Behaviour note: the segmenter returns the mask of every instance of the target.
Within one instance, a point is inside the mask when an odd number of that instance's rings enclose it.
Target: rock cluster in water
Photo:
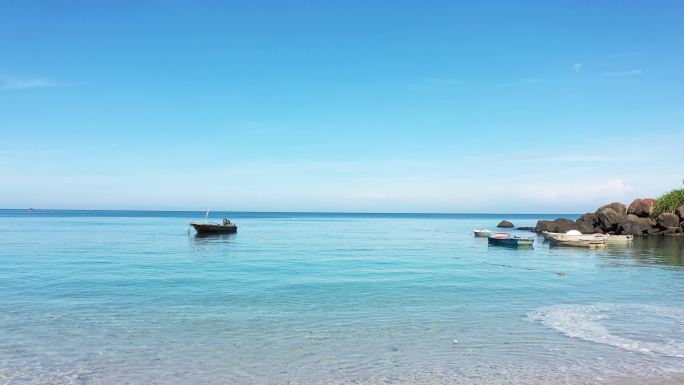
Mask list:
[[[627,235],[669,235],[684,236],[684,205],[679,206],[674,213],[663,213],[653,219],[652,214],[656,199],[645,198],[647,199],[636,199],[628,206],[618,202],[614,202],[600,207],[595,212],[583,214],[576,220],[561,218],[554,220],[539,220],[534,230],[539,233],[544,231],[562,233],[572,230],[577,230],[584,234],[601,233]]]

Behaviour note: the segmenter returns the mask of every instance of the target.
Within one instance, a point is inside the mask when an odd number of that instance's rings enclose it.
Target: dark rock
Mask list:
[[[657,224],[660,228],[665,229],[670,227],[674,227],[678,226],[679,222],[679,216],[673,213],[662,213],[664,214],[660,214],[657,218]]]
[[[584,234],[591,234],[595,232],[594,229],[593,223],[590,223],[578,220],[577,222],[576,220],[577,230]]]
[[[597,217],[595,213],[588,213],[581,215],[577,220],[577,222],[583,222],[588,223],[594,225],[597,223]]]
[[[627,209],[627,214],[633,214],[639,217],[650,217],[651,214],[656,201],[655,199],[647,198],[642,199],[636,199],[631,203]]]
[[[675,212],[683,222],[684,220],[684,204],[679,206],[675,209]]]
[[[650,235],[658,235],[663,233],[664,232],[662,229],[655,227],[657,228],[650,228],[646,233]]]
[[[603,231],[600,227],[596,226],[595,225],[593,233],[603,233]]]
[[[577,226],[577,230],[584,234],[591,234],[596,232],[595,230],[597,222],[597,216],[593,213],[587,213],[579,217],[576,221]]]
[[[553,226],[553,222],[549,220],[538,220],[538,221],[535,227],[535,232],[541,232],[548,231],[550,232]]]
[[[535,227],[520,227],[516,228],[517,230],[528,231],[535,231]]]
[[[502,220],[497,226],[497,227],[502,228],[513,228],[514,226],[512,223],[506,220]]]
[[[559,218],[553,221],[554,225],[554,231],[552,232],[564,233],[571,230],[577,230],[578,228],[577,224],[576,222],[566,218]]]
[[[541,232],[545,231],[559,233],[564,233],[571,230],[578,230],[578,225],[576,222],[566,218],[561,218],[551,221],[543,220],[538,221],[534,231]]]
[[[618,202],[614,202],[600,207],[595,213],[598,215],[602,211],[607,208],[611,208],[612,209],[618,214],[623,216],[627,214],[627,207],[623,204]]]
[[[618,230],[618,234],[629,235],[642,235],[652,229],[652,224],[650,220],[646,218],[640,218],[635,215],[631,214],[626,216],[624,220],[619,223]]]
[[[624,215],[617,212],[611,208],[605,208],[599,212],[597,216],[599,226],[605,231],[611,231],[616,230],[620,222],[624,219]]]

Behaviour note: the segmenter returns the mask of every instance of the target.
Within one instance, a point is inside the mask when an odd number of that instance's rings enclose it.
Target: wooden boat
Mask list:
[[[224,219],[224,224],[211,223],[207,223],[191,222],[190,225],[196,230],[197,234],[216,234],[233,233],[237,232],[237,226],[229,221]]]
[[[492,231],[487,229],[482,230],[475,229],[473,232],[475,237],[488,237],[491,233],[492,235]]]
[[[579,247],[592,247],[586,244],[593,245],[597,243],[595,241],[605,240],[607,244],[618,245],[631,243],[633,239],[633,235],[614,235],[598,233],[592,234],[582,234],[575,230],[571,230],[566,233],[555,233],[545,232],[543,233],[544,237],[550,240],[553,238],[558,245],[559,242],[582,241],[586,241],[581,244],[578,244]]]
[[[607,243],[610,245],[621,245],[630,244],[633,240],[634,236],[632,235],[608,235],[607,238]]]
[[[525,237],[513,236],[509,233],[501,232],[496,232],[488,235],[488,243],[492,245],[506,246],[511,247],[532,247],[534,241],[534,237]]]
[[[584,247],[587,248],[605,248],[607,245],[607,236],[602,234],[577,235],[559,234],[550,233],[549,236],[550,245],[555,246]]]
[[[572,230],[565,233],[557,233],[545,232],[543,233],[544,237],[550,240],[552,237],[557,239],[570,240],[590,240],[590,241],[603,239],[607,239],[608,235],[600,233],[588,234],[583,234],[576,230]]]

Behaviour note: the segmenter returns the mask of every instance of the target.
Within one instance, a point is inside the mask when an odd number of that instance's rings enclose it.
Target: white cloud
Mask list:
[[[605,72],[602,74],[603,76],[614,77],[620,77],[635,76],[640,75],[644,72],[640,69],[634,69],[630,70],[621,71],[609,72]]]
[[[583,67],[582,63],[575,63],[573,66],[573,70],[576,72],[581,72]]]
[[[2,82],[0,89],[7,90],[15,90],[35,88],[53,87],[62,86],[63,84],[50,80],[42,78],[30,78],[26,79],[10,78],[5,78]]]

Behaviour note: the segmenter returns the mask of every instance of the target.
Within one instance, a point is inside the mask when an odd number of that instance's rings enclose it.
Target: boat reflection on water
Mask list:
[[[194,239],[219,240],[225,240],[232,239],[236,237],[237,237],[237,233],[195,233],[194,235]]]
[[[188,237],[191,245],[196,248],[199,247],[203,247],[215,245],[227,245],[233,242],[237,237],[237,233],[196,233],[192,234]]]
[[[680,237],[664,236],[636,236],[630,246],[624,247],[608,247],[605,252],[607,257],[612,258],[629,258],[639,263],[653,265],[653,264],[673,266],[684,266],[684,238]]]
[[[680,237],[664,236],[657,236],[653,237],[635,237],[634,248],[639,254],[634,257],[646,258],[652,263],[676,266],[684,266],[684,238]]]
[[[237,233],[196,233],[190,237],[195,241],[201,243],[212,243],[216,241],[223,241],[235,239],[237,237]]]

